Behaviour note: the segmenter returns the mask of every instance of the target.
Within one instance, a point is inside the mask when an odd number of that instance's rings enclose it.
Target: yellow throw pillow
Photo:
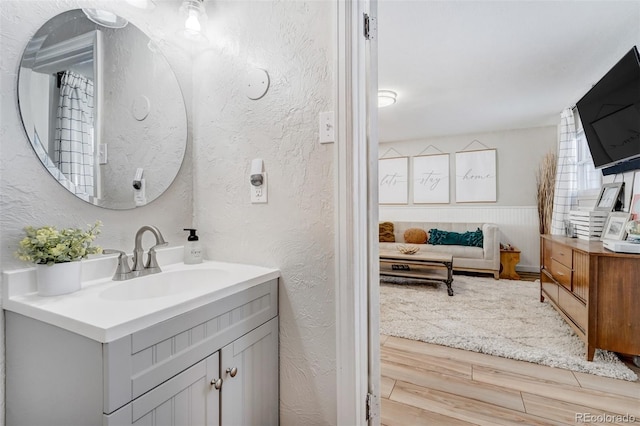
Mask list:
[[[394,228],[394,224],[391,222],[383,222],[379,224],[379,242],[395,242]]]
[[[410,228],[405,231],[404,236],[405,243],[416,244],[422,244],[426,243],[427,239],[427,233],[423,229],[417,228]]]

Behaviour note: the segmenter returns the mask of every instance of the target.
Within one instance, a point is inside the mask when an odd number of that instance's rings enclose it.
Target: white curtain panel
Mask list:
[[[576,131],[574,115],[572,109],[568,108],[561,113],[561,120],[558,150],[557,166],[552,217],[551,230],[551,234],[558,235],[565,235],[565,225],[564,221],[569,219],[569,212],[575,203],[577,188],[577,164]]]
[[[61,80],[59,101],[57,114],[55,140],[54,160],[59,170],[74,184],[76,192],[92,195],[94,194],[94,89],[93,81],[84,76],[72,71],[65,71]]]

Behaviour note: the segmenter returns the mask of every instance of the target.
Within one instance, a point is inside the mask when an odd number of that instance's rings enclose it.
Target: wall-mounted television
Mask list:
[[[576,104],[585,133],[586,139],[596,168],[604,168],[603,173],[608,169],[615,169],[616,173],[624,171],[637,169],[640,162],[640,57],[637,47],[635,46],[602,77]]]

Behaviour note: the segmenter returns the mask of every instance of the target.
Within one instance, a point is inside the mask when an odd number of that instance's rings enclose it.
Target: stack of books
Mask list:
[[[599,240],[609,213],[606,211],[571,210],[569,216],[569,221],[573,226],[576,236],[581,239],[588,240]]]

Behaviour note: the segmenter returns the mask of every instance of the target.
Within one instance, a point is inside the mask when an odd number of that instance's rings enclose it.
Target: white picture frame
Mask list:
[[[600,240],[624,240],[626,236],[626,225],[630,217],[630,213],[626,212],[611,212],[608,216],[603,229]]]
[[[617,183],[613,183],[603,184],[595,206],[593,210],[600,211],[605,211],[610,212],[614,210],[623,186],[622,181]]]
[[[629,211],[631,214],[631,220],[640,220],[640,171],[635,171],[634,176],[632,187],[630,204]]]
[[[496,164],[497,152],[494,148],[485,150],[467,151],[457,152],[455,157],[456,189],[456,202],[462,203],[473,202],[497,202],[497,179]]]
[[[450,201],[450,181],[449,172],[450,154],[435,154],[429,155],[416,156],[412,158],[412,168],[413,204],[448,204]]]
[[[379,204],[408,204],[408,157],[397,157],[393,158],[379,159],[378,171],[379,199]]]

